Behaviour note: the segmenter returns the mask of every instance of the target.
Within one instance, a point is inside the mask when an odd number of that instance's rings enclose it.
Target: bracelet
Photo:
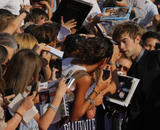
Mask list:
[[[93,91],[96,95],[97,97],[99,94],[94,88],[93,90]]]
[[[95,105],[95,102],[92,98],[91,100],[88,96],[87,100],[89,103]]]
[[[50,108],[55,112],[57,112],[58,108],[52,104],[50,104],[49,107]]]
[[[16,111],[15,114],[19,115],[22,119],[23,117],[24,116],[20,113]]]

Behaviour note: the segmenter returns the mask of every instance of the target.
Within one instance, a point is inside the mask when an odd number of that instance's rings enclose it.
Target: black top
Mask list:
[[[128,75],[134,77],[141,79],[139,84],[135,92],[131,101],[131,103],[128,108],[128,122],[125,124],[123,124],[123,129],[128,130],[143,130],[160,129],[160,126],[158,121],[157,118],[160,117],[160,85],[159,87],[160,81],[160,51],[148,51],[146,49],[143,55],[137,63],[133,63],[130,70],[129,69]]]

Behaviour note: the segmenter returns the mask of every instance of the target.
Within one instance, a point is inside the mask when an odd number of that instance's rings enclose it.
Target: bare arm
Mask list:
[[[30,10],[31,6],[28,5],[24,6],[24,4],[20,12],[22,13],[10,23],[2,32],[5,32],[11,34],[11,35],[15,32],[16,32],[19,27],[20,27],[22,22],[26,17]]]
[[[40,1],[40,4],[45,5],[48,11],[48,14],[50,20],[52,17],[52,9],[48,2],[46,1]]]
[[[12,130],[17,128],[22,119],[22,118],[26,111],[28,111],[31,107],[32,109],[32,107],[34,104],[33,100],[36,94],[36,93],[35,91],[33,95],[26,98],[25,99],[20,106],[14,115],[7,123],[7,128],[6,126],[5,130]]]
[[[40,119],[39,122],[39,126],[41,130],[47,130],[54,118],[56,114],[56,110],[59,106],[66,91],[68,89],[66,84],[65,83],[65,79],[63,78],[59,83],[59,87],[57,88],[55,96],[51,104],[54,106],[55,106],[56,109],[54,111],[53,109],[49,107],[45,113]]]
[[[15,31],[16,33],[16,31],[20,26],[22,21],[26,18],[27,14],[25,12],[21,14],[10,23],[9,24],[2,32],[5,32],[11,34],[12,35]]]

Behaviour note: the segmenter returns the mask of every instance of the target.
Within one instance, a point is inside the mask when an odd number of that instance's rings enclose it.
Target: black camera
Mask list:
[[[159,50],[160,48],[160,42],[159,42],[155,44],[155,50]]]
[[[110,74],[110,70],[106,69],[103,70],[103,75],[102,79],[105,80],[109,78]]]

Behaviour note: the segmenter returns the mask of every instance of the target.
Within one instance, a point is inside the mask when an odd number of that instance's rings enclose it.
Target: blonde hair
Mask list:
[[[14,37],[15,39],[19,45],[19,46],[18,50],[27,49],[32,49],[36,43],[38,43],[37,39],[35,37],[28,33],[24,33],[20,34],[15,34]]]

